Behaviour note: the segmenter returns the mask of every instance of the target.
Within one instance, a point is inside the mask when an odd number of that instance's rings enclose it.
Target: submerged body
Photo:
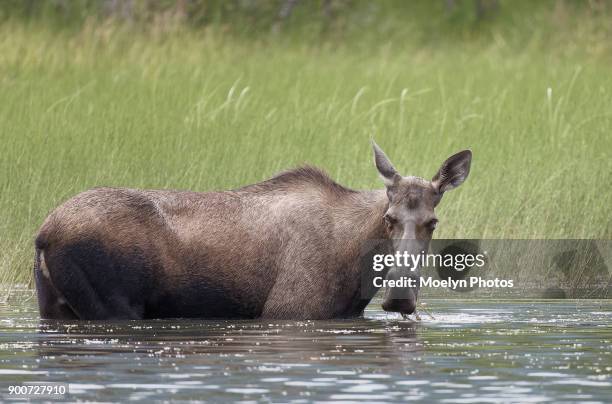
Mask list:
[[[87,191],[64,203],[47,218],[36,240],[37,253],[36,278],[42,317],[87,319],[189,317],[212,318],[334,318],[360,315],[369,301],[360,298],[359,253],[365,240],[383,238],[385,230],[382,218],[388,203],[384,191],[356,192],[338,185],[316,168],[303,168],[283,173],[269,181],[232,191],[207,193],[100,188]]]

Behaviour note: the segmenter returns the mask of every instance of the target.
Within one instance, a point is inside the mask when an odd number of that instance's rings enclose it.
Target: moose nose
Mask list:
[[[383,310],[390,312],[398,312],[404,314],[411,314],[415,312],[416,308],[418,292],[418,288],[404,287],[389,287],[386,288],[382,304]]]
[[[382,306],[383,310],[390,312],[398,312],[404,314],[411,314],[415,312],[416,308],[416,299],[390,299],[383,301]]]

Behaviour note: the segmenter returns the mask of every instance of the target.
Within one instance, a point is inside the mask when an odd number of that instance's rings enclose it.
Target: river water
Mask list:
[[[379,302],[372,302],[362,319],[326,321],[215,321],[171,320],[117,322],[45,323],[38,319],[34,298],[24,303],[0,304],[0,398],[9,399],[8,386],[31,382],[68,382],[67,400],[122,401],[132,399],[163,400],[256,400],[289,402],[366,400],[372,402],[420,400],[451,403],[502,402],[611,402],[612,394],[612,302],[604,300],[552,300],[546,301],[429,299],[426,304],[431,315],[422,312],[420,321],[405,320],[381,311]]]

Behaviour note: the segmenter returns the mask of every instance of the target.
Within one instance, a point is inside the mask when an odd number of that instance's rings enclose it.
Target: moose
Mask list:
[[[460,185],[469,175],[472,152],[464,150],[448,158],[431,180],[400,175],[384,152],[372,141],[375,165],[384,183],[384,190],[356,191],[340,185],[319,169],[307,166],[282,172],[271,179],[230,191],[202,192],[116,188],[97,188],[80,193],[57,208],[46,218],[35,239],[34,273],[41,317],[46,319],[91,320],[170,318],[226,318],[323,319],[356,317],[362,315],[372,296],[363,295],[359,264],[362,245],[368,240],[388,240],[396,251],[417,254],[427,248],[437,223],[434,211],[444,193]],[[383,310],[406,315],[415,312],[419,288],[415,287],[386,288],[382,304]],[[419,270],[403,273],[403,268],[390,267],[385,275],[388,280],[404,276],[419,277]]]

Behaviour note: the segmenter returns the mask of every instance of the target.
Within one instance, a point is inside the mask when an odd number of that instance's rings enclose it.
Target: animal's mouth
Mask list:
[[[390,312],[395,312],[404,315],[408,315],[412,314],[416,311],[419,288],[417,288],[406,286],[387,286],[382,303],[383,310]]]
[[[391,312],[395,312],[399,313],[403,315],[408,315],[413,314],[416,310],[416,297],[411,298],[397,299],[388,299],[382,302],[382,307],[384,311]]]

